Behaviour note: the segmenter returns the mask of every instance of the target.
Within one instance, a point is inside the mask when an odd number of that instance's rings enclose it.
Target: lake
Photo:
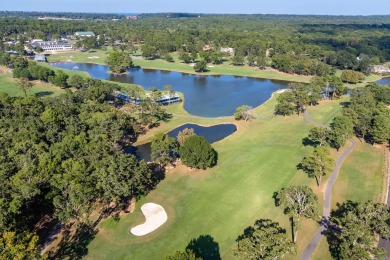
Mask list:
[[[376,83],[380,85],[390,85],[390,77],[386,77],[384,78],[383,78],[377,81]]]
[[[203,136],[209,143],[213,143],[221,140],[227,137],[236,132],[237,128],[234,124],[222,124],[206,127],[194,124],[184,124],[184,125],[177,127],[166,134],[172,137],[176,138],[179,132],[186,128],[190,128],[194,129],[195,134],[199,136]],[[130,147],[125,150],[125,153],[131,153],[136,155],[139,159],[143,159],[146,161],[151,161],[151,142],[145,144],[134,147]]]
[[[110,74],[108,67],[104,65],[85,63],[52,63],[52,67],[71,70],[77,66],[79,70],[87,72],[91,77],[104,80],[108,80],[125,83],[130,83],[139,85],[147,89],[154,87],[162,90],[164,85],[169,84],[175,91],[182,92],[185,98],[184,109],[191,114],[204,117],[211,117],[230,116],[234,114],[236,108],[243,105],[248,105],[254,107],[261,105],[271,97],[272,93],[278,90],[288,88],[288,82],[282,81],[244,77],[225,75],[204,76],[185,73],[146,69],[132,69],[128,70],[128,74],[118,75]]]

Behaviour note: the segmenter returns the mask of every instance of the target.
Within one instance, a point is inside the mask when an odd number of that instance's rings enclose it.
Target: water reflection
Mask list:
[[[57,63],[51,65],[55,67],[70,70],[75,66],[79,66],[79,70],[88,72],[94,78],[141,85],[146,89],[154,86],[162,90],[164,85],[168,84],[172,86],[175,91],[183,92],[185,99],[184,107],[189,113],[200,116],[207,117],[229,116],[234,114],[236,108],[243,105],[247,105],[255,107],[260,105],[270,98],[271,94],[276,91],[288,87],[288,82],[228,75],[212,76],[202,76],[185,73],[164,71],[147,69],[130,69],[127,74],[116,75],[108,73],[108,67],[104,65],[81,63]]]

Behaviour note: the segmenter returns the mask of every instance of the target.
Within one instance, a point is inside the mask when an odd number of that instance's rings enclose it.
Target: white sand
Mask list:
[[[141,208],[141,210],[144,215],[146,219],[146,220],[143,224],[133,227],[130,231],[133,235],[138,236],[142,236],[152,232],[161,226],[167,221],[168,217],[163,207],[157,204],[153,203],[145,203]]]
[[[284,89],[276,91],[276,93],[280,94],[285,92],[287,89]]]

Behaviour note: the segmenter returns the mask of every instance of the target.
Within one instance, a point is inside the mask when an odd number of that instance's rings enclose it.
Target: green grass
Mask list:
[[[362,82],[355,84],[347,84],[345,85],[349,88],[357,88],[366,86],[367,84],[371,82],[375,82],[384,77],[379,75],[373,74],[368,75],[370,76],[366,76],[366,77]],[[343,70],[337,70],[337,71],[335,75],[339,77],[341,77],[342,71]]]
[[[381,196],[383,173],[384,152],[384,148],[380,146],[378,147],[366,143],[362,143],[356,138],[356,147],[352,153],[344,162],[340,170],[339,176],[332,193],[332,204],[334,208],[337,202],[341,203],[347,200],[351,200],[359,202],[363,202],[370,200],[380,202],[381,200]]]
[[[166,177],[154,191],[137,203],[136,211],[116,222],[112,219],[105,220],[99,226],[100,232],[90,245],[88,259],[102,259],[110,257],[114,259],[161,259],[175,250],[183,250],[192,239],[204,235],[211,235],[218,243],[222,259],[231,259],[236,237],[257,219],[268,218],[278,222],[290,232],[288,217],[282,213],[282,209],[274,207],[273,192],[292,184],[309,185],[315,189],[314,181],[296,170],[296,166],[311,149],[302,145],[302,138],[306,136],[312,125],[304,122],[303,117],[292,117],[276,117],[269,119],[258,119],[247,122],[238,122],[238,131],[231,136],[213,145],[219,154],[219,163],[215,168],[205,171],[190,170],[180,166],[167,172]],[[144,202],[154,202],[160,204],[168,211],[169,221],[158,230],[143,237],[134,237],[128,231],[130,227],[143,222],[143,218],[139,208]],[[140,143],[146,142],[158,131],[167,131],[182,123],[191,122],[207,125],[224,122],[232,122],[232,118],[206,119],[188,116],[182,109],[182,104],[177,104],[167,108],[178,115],[171,122],[162,124],[158,129],[153,129],[140,138]],[[318,226],[312,221],[304,221],[297,241],[301,252]],[[269,115],[275,98],[253,111],[257,116]],[[328,103],[327,106],[339,106],[335,103]]]
[[[342,110],[342,106],[344,102],[349,102],[350,97],[348,96],[344,96],[339,99],[335,100],[325,100],[320,102],[320,104],[314,107],[310,107],[310,106],[307,108],[311,118],[316,121],[326,125],[329,125],[334,117],[341,114]]]
[[[359,140],[355,139],[356,145],[355,149],[345,160],[341,168],[336,182],[332,191],[332,209],[336,208],[336,204],[350,200],[363,203],[369,200],[377,202],[381,202],[382,198],[384,155],[384,147],[375,147],[369,144],[360,142]],[[330,259],[331,257],[326,239],[322,238],[318,247],[314,253],[313,260],[318,259]]]
[[[35,80],[34,85],[31,89],[27,91],[27,95],[46,96],[55,96],[60,95],[60,94],[65,92],[65,90],[48,83],[43,83]],[[25,95],[23,91],[21,91],[17,85],[16,81],[17,80],[12,77],[12,73],[7,73],[3,74],[0,74],[0,92],[3,92],[8,94],[11,96],[23,96]]]
[[[302,76],[282,73],[272,70],[262,70],[244,65],[246,66],[234,66],[230,64],[230,61],[227,61],[222,64],[218,65],[209,64],[208,71],[202,74],[207,75],[216,75],[223,74],[252,77],[299,82],[309,82],[311,77]],[[88,52],[80,52],[76,51],[65,53],[52,54],[48,57],[48,61],[86,62],[104,64],[107,57],[111,50],[109,47],[108,51],[96,50]],[[190,73],[195,73],[193,67],[188,64],[182,63],[178,58],[178,54],[176,53],[171,54],[176,62],[170,62],[160,59],[153,60],[137,59],[133,59],[134,65],[142,67],[142,68],[157,69]],[[95,56],[99,58],[92,59],[90,58]]]

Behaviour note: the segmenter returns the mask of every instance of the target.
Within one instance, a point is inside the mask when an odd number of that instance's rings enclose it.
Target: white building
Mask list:
[[[78,37],[95,37],[95,36],[94,32],[88,31],[84,32],[75,32],[75,36]]]
[[[228,53],[232,55],[234,54],[234,48],[229,47],[223,48],[225,47],[221,47],[220,50],[220,52],[224,53]]]
[[[40,47],[43,51],[53,51],[72,50],[73,48],[73,46],[69,43],[65,42],[49,41],[38,41],[31,43],[31,45],[34,48]]]

